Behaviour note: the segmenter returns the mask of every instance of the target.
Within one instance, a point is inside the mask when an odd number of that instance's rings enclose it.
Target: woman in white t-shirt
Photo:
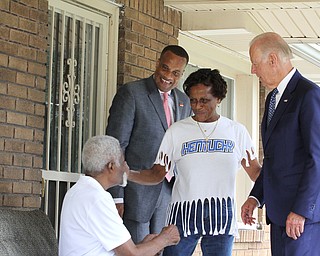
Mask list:
[[[191,256],[200,238],[202,251],[204,256],[231,256],[234,237],[237,233],[235,206],[235,186],[236,174],[241,164],[254,182],[259,175],[261,167],[255,155],[251,139],[245,127],[241,124],[219,115],[216,111],[217,107],[225,97],[227,92],[227,85],[218,70],[200,69],[188,77],[184,84],[184,89],[189,98],[194,115],[173,124],[167,131],[163,139],[154,165],[151,170],[145,170],[138,172],[130,171],[129,180],[145,184],[153,184],[163,180],[165,176],[174,175],[175,181],[172,193],[172,201],[168,208],[167,223],[176,224],[182,237],[178,245],[167,247],[164,251],[164,256]]]

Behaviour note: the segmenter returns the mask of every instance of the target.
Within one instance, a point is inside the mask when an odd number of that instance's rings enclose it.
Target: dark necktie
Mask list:
[[[278,92],[277,88],[275,88],[272,92],[269,105],[267,120],[267,126],[268,126],[274,114],[276,106],[276,95]]]

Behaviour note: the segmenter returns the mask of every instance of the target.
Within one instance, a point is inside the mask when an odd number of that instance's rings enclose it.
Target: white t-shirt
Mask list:
[[[113,199],[109,192],[105,191],[98,181],[91,177],[87,176],[81,176],[77,183],[66,193],[63,203],[61,214],[59,248],[59,256],[73,255],[76,256],[85,255],[100,256],[98,255],[111,256],[115,255],[113,249],[127,242],[131,237],[116,209]]]
[[[166,163],[167,169],[176,179],[173,187],[171,204],[169,206],[167,220],[168,224],[175,224],[176,219],[177,207],[183,208],[184,230],[185,236],[189,234],[196,234],[197,230],[190,230],[188,224],[192,220],[189,215],[184,213],[190,213],[191,205],[201,201],[202,207],[205,199],[210,202],[210,210],[216,212],[216,216],[220,217],[223,209],[218,205],[227,204],[232,210],[232,216],[228,216],[227,212],[223,213],[227,216],[226,221],[218,231],[217,225],[213,225],[213,235],[224,234],[227,229],[230,235],[237,235],[236,217],[235,210],[235,189],[236,175],[241,165],[241,161],[245,158],[248,164],[248,157],[246,151],[248,151],[251,159],[255,158],[252,141],[247,131],[243,125],[224,117],[220,116],[219,121],[208,123],[198,123],[191,117],[184,119],[173,124],[167,131],[160,146],[157,159],[154,163],[162,165]],[[215,219],[210,221],[214,223]],[[167,154],[167,158],[163,157]]]

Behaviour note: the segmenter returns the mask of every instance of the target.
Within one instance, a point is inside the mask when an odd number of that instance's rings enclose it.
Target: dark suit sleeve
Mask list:
[[[312,220],[315,216],[315,209],[319,209],[320,205],[320,139],[320,89],[315,85],[312,89],[308,90],[304,96],[299,115],[300,130],[304,149],[307,159],[305,160],[303,173],[299,184],[298,185],[298,190],[294,204],[291,211],[301,215]]]
[[[263,166],[262,168],[259,176],[255,182],[255,183],[251,191],[249,196],[253,196],[254,197],[258,200],[260,204],[260,208],[262,208],[265,202],[264,203],[263,188]]]
[[[125,153],[126,148],[129,144],[130,138],[134,123],[135,107],[135,103],[134,98],[126,85],[122,85],[119,89],[114,98],[109,113],[108,122],[106,130],[106,134],[114,137],[118,139],[120,143],[122,149]],[[113,198],[124,198],[124,191],[123,187],[117,186],[109,189],[108,191],[112,194]]]

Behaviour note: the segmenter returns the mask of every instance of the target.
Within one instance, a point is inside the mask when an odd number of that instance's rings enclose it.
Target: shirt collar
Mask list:
[[[158,90],[161,96],[164,92],[158,89]],[[169,97],[171,95],[171,91],[173,90],[171,90],[167,92]]]
[[[285,90],[287,85],[293,76],[296,71],[296,68],[293,68],[288,74],[279,84],[277,88],[279,92],[279,95],[282,95],[284,91]]]

